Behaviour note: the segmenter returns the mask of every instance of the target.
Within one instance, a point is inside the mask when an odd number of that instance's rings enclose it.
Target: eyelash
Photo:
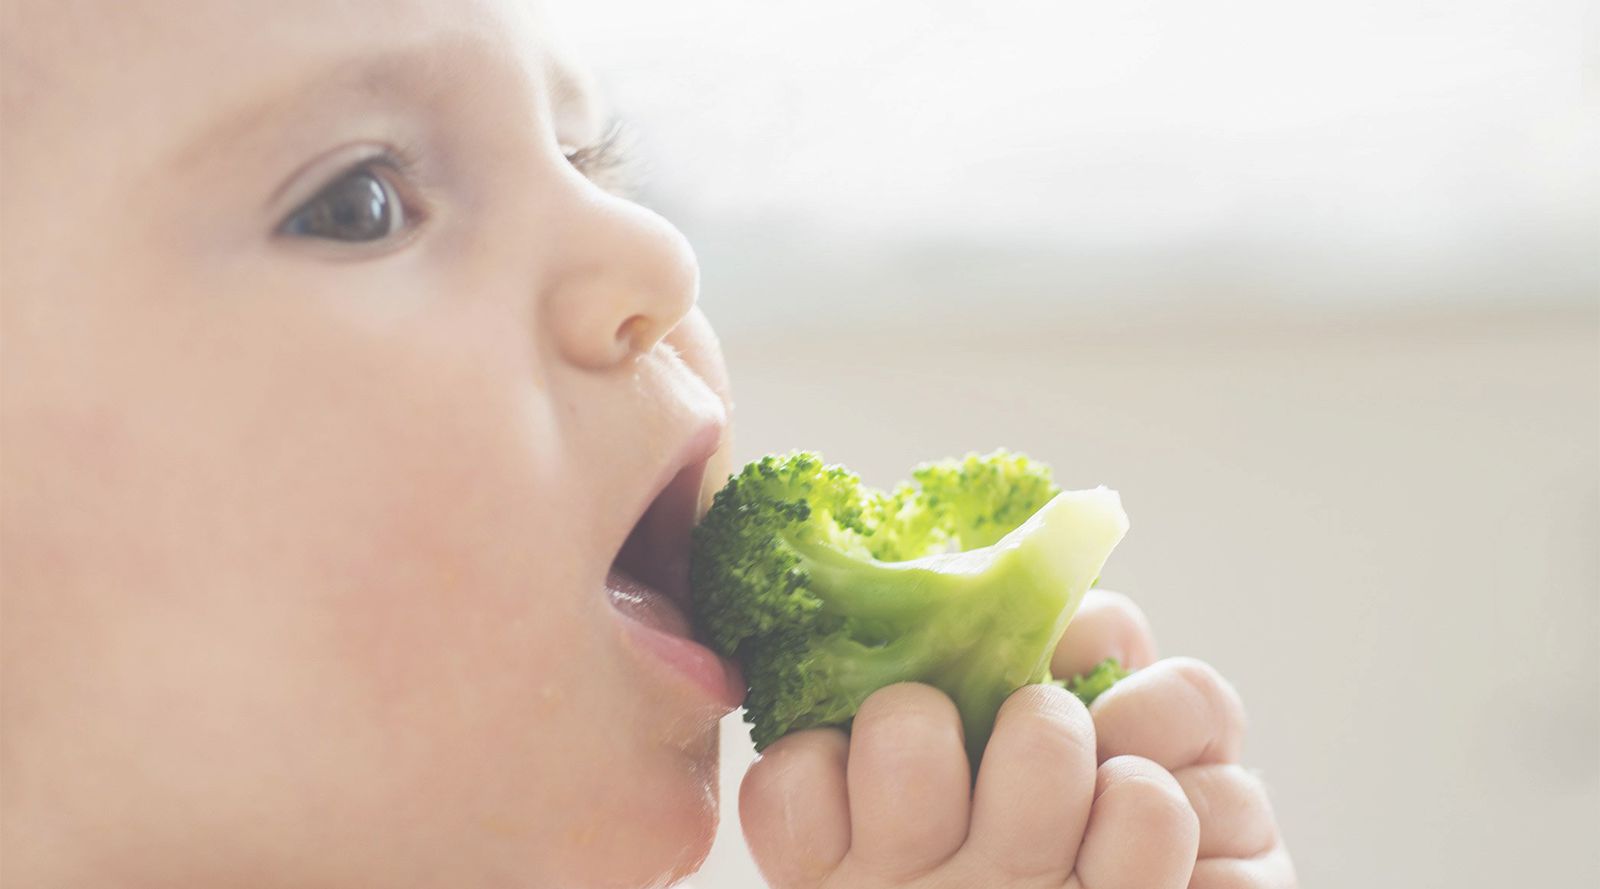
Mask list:
[[[426,219],[425,202],[416,199],[415,192],[420,161],[416,149],[406,144],[395,144],[382,148],[372,155],[350,165],[328,180],[324,190],[349,177],[363,173],[384,181],[397,199],[403,222],[399,235],[414,229]],[[565,160],[577,171],[598,186],[617,195],[627,197],[633,190],[638,169],[628,146],[629,129],[623,123],[613,120],[599,138],[588,144],[564,153]],[[293,219],[298,209],[288,217]],[[278,228],[283,230],[288,220]]]
[[[630,147],[631,129],[622,121],[612,121],[599,138],[588,144],[566,152],[563,157],[579,172],[599,184],[612,180],[631,180],[636,166]],[[406,183],[415,183],[420,162],[416,150],[406,143],[387,147],[342,171],[332,181],[360,172],[379,173],[388,172]],[[411,206],[411,201],[405,200],[405,211],[413,218],[420,219],[420,208]]]
[[[397,144],[382,147],[367,156],[348,165],[325,181],[318,191],[289,213],[276,229],[279,234],[316,240],[330,240],[296,231],[292,228],[300,215],[337,185],[355,176],[364,175],[381,182],[385,190],[393,199],[395,206],[391,211],[399,215],[399,227],[391,234],[371,240],[358,240],[340,244],[340,249],[372,249],[381,244],[395,245],[415,231],[426,218],[426,202],[417,198],[416,186],[419,163],[415,150],[408,145]]]
[[[565,152],[565,158],[578,172],[603,189],[625,197],[634,190],[638,173],[637,165],[630,149],[631,133],[627,125],[619,121],[612,121],[600,137],[587,145]]]
[[[399,201],[404,215],[406,228],[412,228],[426,219],[426,202],[418,193],[419,172],[421,167],[420,156],[416,148],[406,143],[398,143],[382,148],[373,156],[354,165],[342,175],[363,171],[387,179]]]

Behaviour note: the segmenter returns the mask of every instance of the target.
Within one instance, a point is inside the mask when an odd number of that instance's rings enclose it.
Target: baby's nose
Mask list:
[[[565,248],[556,260],[561,268],[549,281],[542,312],[562,357],[578,366],[597,370],[612,366],[651,349],[692,309],[698,294],[698,265],[691,247],[679,231],[659,215],[630,202],[605,194],[589,194],[575,204],[570,235],[563,239]]]

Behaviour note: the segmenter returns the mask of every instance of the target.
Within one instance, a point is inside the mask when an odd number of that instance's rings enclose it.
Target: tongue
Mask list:
[[[663,632],[688,638],[691,634],[690,623],[680,607],[669,597],[657,590],[641,582],[614,566],[607,576],[606,584],[613,606],[632,619]]]

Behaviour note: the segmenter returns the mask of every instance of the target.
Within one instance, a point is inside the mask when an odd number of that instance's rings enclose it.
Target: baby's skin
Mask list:
[[[729,469],[730,392],[718,343],[697,304],[698,266],[685,238],[661,217],[605,187],[606,110],[537,7],[523,0],[0,0],[0,882],[12,887],[648,887],[679,882],[701,865],[716,831],[719,721],[739,704],[738,671],[690,639],[684,608],[687,530]],[[741,798],[752,849],[775,886],[1287,887],[1293,880],[1261,785],[1237,765],[1244,717],[1230,686],[1197,661],[1154,661],[1154,645],[1128,600],[1097,593],[1070,629],[1055,670],[1064,676],[1110,654],[1143,669],[1086,711],[1068,694],[1029,687],[1008,702],[975,785],[970,781],[949,702],[925,687],[886,688],[868,702],[851,735],[814,730],[779,741],[753,767]],[[635,539],[634,578],[618,556]]]
[[[748,842],[766,878],[775,889],[888,889],[892,887],[1070,887],[1074,889],[1260,889],[1295,886],[1294,873],[1260,779],[1238,763],[1246,724],[1243,707],[1232,686],[1207,664],[1187,657],[1158,660],[1146,619],[1129,598],[1095,589],[1067,631],[1051,667],[1056,676],[1082,673],[1109,656],[1138,671],[1085,708],[1075,696],[1051,685],[1026,687],[1006,700],[973,784],[956,711],[949,699],[931,687],[906,683],[881,690],[867,700],[848,735],[828,728],[795,733],[774,743],[748,772],[741,791],[741,817]]]

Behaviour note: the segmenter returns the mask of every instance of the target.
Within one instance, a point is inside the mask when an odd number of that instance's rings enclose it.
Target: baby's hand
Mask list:
[[[839,889],[993,887],[1072,887],[1076,889],[1184,889],[1192,870],[1201,830],[1178,782],[1161,766],[1136,756],[1115,757],[1097,766],[1095,732],[1089,713],[1074,695],[1054,686],[1029,686],[1012,695],[1001,709],[973,786],[956,709],[944,694],[925,685],[903,684],[878,690],[861,706],[849,735],[833,728],[795,732],[771,745],[745,778],[741,793],[741,814],[747,839],[763,874],[775,889]]]
[[[1114,657],[1136,672],[1096,700],[1092,708],[1099,761],[1130,755],[1145,757],[1172,772],[1199,818],[1199,848],[1189,889],[1289,889],[1297,883],[1262,784],[1238,763],[1246,723],[1242,703],[1231,685],[1206,663],[1184,657],[1155,661],[1155,644],[1142,613],[1124,595],[1093,590],[1066,633],[1051,668],[1056,676],[1084,673],[1106,657]]]
[[[1173,659],[1129,679],[1096,701],[1093,720],[1074,696],[1051,686],[1032,686],[1015,693],[1000,711],[974,786],[970,780],[957,714],[949,699],[930,687],[908,684],[882,689],[863,704],[850,735],[828,728],[795,733],[773,744],[747,775],[741,793],[741,816],[752,853],[774,889],[798,887],[1069,887],[1073,889],[1198,889],[1292,887],[1294,878],[1260,785],[1233,762],[1242,732],[1242,711],[1230,687],[1200,662]],[[1124,597],[1093,592],[1057,654],[1056,676],[1082,672],[1109,655],[1136,669],[1152,664],[1155,649],[1142,615]]]

